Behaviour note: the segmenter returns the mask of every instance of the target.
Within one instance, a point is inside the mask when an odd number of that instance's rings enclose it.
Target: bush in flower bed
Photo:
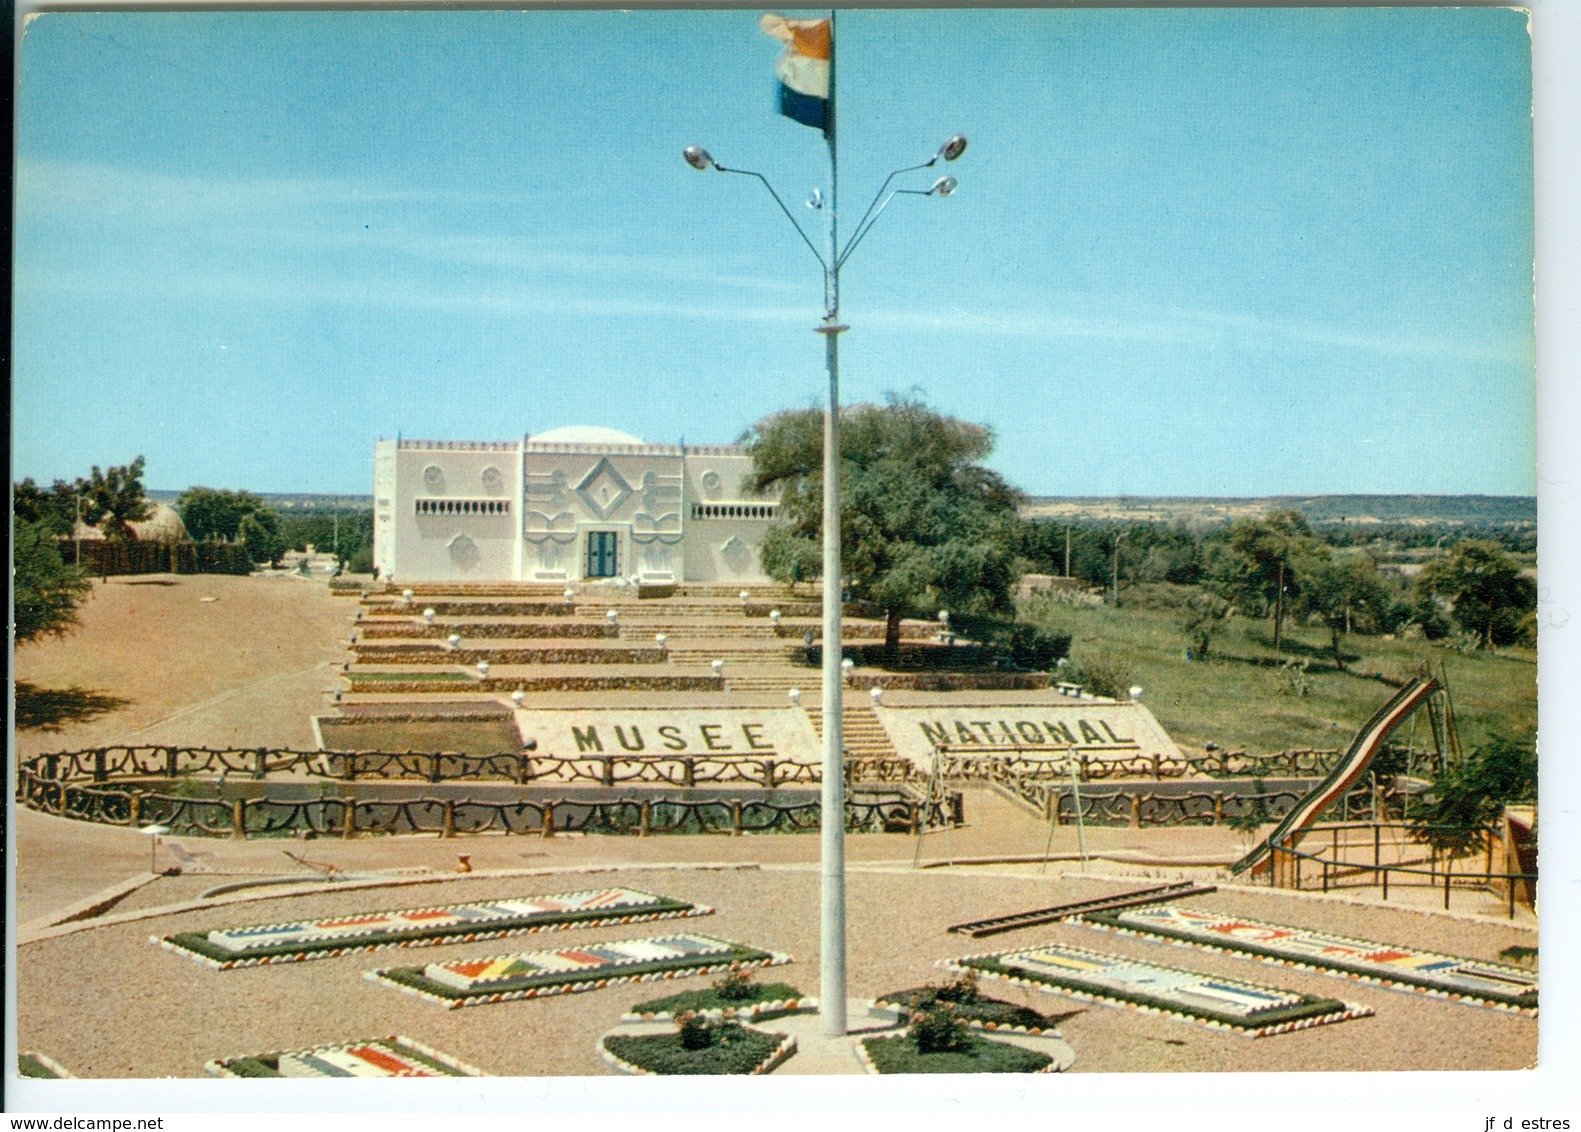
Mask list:
[[[961,1024],[989,1029],[1017,1029],[1032,1033],[1053,1032],[1060,1016],[1043,1014],[1035,1010],[1006,1001],[982,995],[978,989],[975,972],[970,972],[943,987],[929,985],[883,995],[876,1004],[878,1008],[896,1008],[910,1012],[931,1012],[942,1003]]]
[[[765,1072],[787,1056],[793,1047],[793,1040],[783,1035],[763,1033],[730,1021],[711,1021],[689,1012],[678,1016],[677,1032],[651,1035],[607,1035],[602,1042],[604,1050],[626,1069],[656,1075],[744,1075]]]
[[[995,1041],[968,1032],[952,1049],[923,1050],[911,1034],[865,1039],[859,1047],[867,1064],[878,1074],[919,1073],[1031,1073],[1048,1071],[1055,1063],[1048,1055],[1005,1043]]]
[[[786,983],[757,983],[749,970],[737,968],[728,972],[707,989],[688,991],[635,1005],[626,1017],[632,1019],[649,1019],[671,1015],[679,1019],[689,1014],[756,1015],[794,1010],[804,1001],[801,992]],[[780,1009],[761,1009],[772,1006]]]

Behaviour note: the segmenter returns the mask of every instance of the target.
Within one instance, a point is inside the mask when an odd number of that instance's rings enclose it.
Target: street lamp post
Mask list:
[[[838,242],[837,211],[838,180],[832,107],[828,135],[832,187],[827,204],[827,253],[822,253],[763,174],[719,165],[702,146],[687,146],[683,155],[692,168],[754,177],[763,184],[824,270],[825,314],[815,331],[824,336],[829,391],[823,443],[822,696],[823,753],[821,807],[821,870],[822,878],[820,1004],[821,1032],[830,1038],[846,1034],[846,969],[842,661],[839,380],[838,336],[850,328],[839,321],[839,276],[844,264],[897,194],[948,197],[958,186],[954,176],[940,176],[928,189],[889,189],[896,176],[958,159],[968,146],[964,133],[951,136],[928,161],[890,172],[842,248]],[[815,199],[813,208],[825,207]]]

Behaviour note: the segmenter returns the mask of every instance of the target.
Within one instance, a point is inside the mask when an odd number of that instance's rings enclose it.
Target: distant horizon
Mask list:
[[[1406,499],[1410,498],[1515,500],[1537,502],[1537,495],[1473,492],[1310,492],[1306,493],[1257,493],[1241,495],[1180,495],[1140,493],[1094,494],[1024,494],[1028,503],[1052,500],[1077,501],[1108,500],[1215,501],[1226,500],[1247,501],[1351,498],[1366,499]],[[193,484],[183,488],[169,488],[145,486],[145,494],[152,498],[162,496],[176,496],[198,487],[227,491],[248,491],[264,499],[311,497],[342,499],[374,499],[373,493],[340,492],[313,490],[274,492],[212,484]]]

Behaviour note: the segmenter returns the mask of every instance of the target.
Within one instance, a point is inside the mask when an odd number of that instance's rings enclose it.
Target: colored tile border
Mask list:
[[[764,967],[789,963],[790,956],[697,934],[604,942],[576,948],[502,955],[405,968],[390,968],[366,972],[365,978],[452,1008],[595,990],[622,983],[658,981],[743,968]],[[653,954],[657,952],[680,951],[674,955]]]
[[[243,1056],[211,1061],[204,1066],[210,1075],[240,1078],[345,1078],[378,1079],[398,1077],[480,1077],[489,1075],[457,1059],[404,1036],[391,1037],[331,1044],[304,1049]]]
[[[363,913],[150,938],[153,943],[218,970],[327,958],[390,947],[412,947],[462,943],[580,927],[617,925],[713,914],[712,908],[621,887],[390,911]]]
[[[976,955],[941,961],[940,966],[959,972],[973,972],[1036,990],[1063,995],[1074,999],[1137,1010],[1253,1038],[1270,1036],[1371,1015],[1371,1007],[1215,976],[1083,948],[1052,944]],[[1237,1013],[1179,999],[1202,988],[1228,998],[1241,994],[1275,999],[1268,1006]],[[1153,992],[1126,989],[1122,978],[1112,974],[1106,981],[1103,972],[1139,969],[1174,978],[1175,986],[1164,985]],[[1047,966],[1070,965],[1060,972],[1028,969],[1033,963]],[[1083,969],[1094,973],[1082,977]]]
[[[29,1079],[74,1079],[74,1075],[53,1059],[44,1054],[34,1051],[23,1051],[18,1054],[18,1077]]]
[[[1518,967],[1421,951],[1325,932],[1164,905],[1158,908],[1087,914],[1071,922],[1137,938],[1250,959],[1452,1001],[1537,1017],[1537,981]],[[1508,992],[1495,984],[1506,981],[1514,984]],[[1456,982],[1456,975],[1472,983]],[[1315,955],[1304,948],[1320,949]]]

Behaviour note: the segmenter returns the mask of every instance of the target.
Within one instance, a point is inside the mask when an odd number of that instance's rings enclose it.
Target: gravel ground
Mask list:
[[[78,930],[18,944],[18,1047],[43,1051],[82,1077],[200,1077],[206,1060],[400,1032],[499,1075],[605,1075],[592,1044],[628,1007],[669,990],[707,985],[707,977],[449,1011],[362,979],[373,968],[657,934],[682,926],[792,954],[794,962],[772,974],[815,995],[818,982],[818,839],[811,835],[751,838],[374,838],[296,843],[180,839],[207,860],[213,872],[154,879]],[[988,982],[990,993],[1049,1012],[1071,1013],[1061,1029],[1078,1054],[1074,1071],[1506,1069],[1532,1065],[1537,1057],[1537,1020],[1067,925],[1048,925],[979,941],[945,933],[950,923],[1077,899],[1191,870],[1137,863],[1138,855],[1181,862],[1234,859],[1241,843],[1230,831],[1195,827],[1164,830],[1088,829],[1089,848],[1128,860],[1094,863],[1127,881],[1061,876],[1061,865],[911,870],[915,842],[901,836],[859,835],[847,838],[849,985],[852,996],[871,996],[945,978],[937,960],[1046,942],[1070,943],[1371,1005],[1377,1016],[1254,1041],[1184,1023]],[[17,678],[47,689],[77,689],[120,697],[118,706],[15,735],[19,755],[117,742],[310,746],[309,715],[324,708],[355,605],[300,579],[160,576],[97,583],[77,633],[17,650]],[[149,936],[312,916],[570,890],[609,882],[715,905],[716,916],[418,949],[392,949],[305,963],[218,972],[152,945]],[[46,922],[148,871],[149,843],[138,833],[23,812],[15,814],[17,924]],[[1514,925],[1268,891],[1220,891],[1190,905],[1485,959],[1512,945],[1537,945],[1529,913]],[[150,910],[190,900],[225,880],[303,872],[283,857],[283,847],[354,872],[425,866],[449,875],[466,853],[480,873],[426,884],[222,901],[202,909],[147,916]],[[1042,852],[1048,828],[981,790],[967,796],[969,828],[926,840],[923,860]],[[1077,834],[1056,830],[1054,853],[1074,853]],[[556,875],[493,877],[486,870],[562,870]]]
[[[814,867],[788,865],[752,870],[633,870],[591,881],[586,876],[476,877],[419,886],[269,899],[96,927],[18,947],[20,1047],[44,1050],[82,1077],[198,1077],[208,1059],[401,1032],[498,1075],[601,1075],[609,1072],[593,1051],[594,1042],[626,1009],[660,992],[707,985],[706,976],[663,985],[632,984],[581,994],[448,1010],[362,979],[373,968],[649,935],[680,926],[791,954],[795,961],[774,976],[815,994],[818,980],[818,876]],[[1088,896],[1128,885],[1076,877],[1040,878],[899,870],[854,871],[848,879],[849,983],[852,995],[865,997],[941,979],[937,959],[1044,942],[1064,942],[1371,1005],[1377,1016],[1254,1041],[1190,1024],[990,983],[991,993],[1051,1012],[1071,1012],[1061,1031],[1077,1052],[1076,1072],[1441,1069],[1513,1069],[1536,1063],[1537,1022],[1533,1019],[1068,925],[1048,925],[979,941],[945,933],[952,922]],[[315,915],[575,889],[591,883],[617,883],[716,906],[716,916],[418,949],[391,949],[310,962],[218,972],[150,944],[149,936]],[[1533,933],[1517,928],[1271,894],[1223,891],[1191,900],[1197,906],[1488,959],[1512,944],[1533,945]]]

